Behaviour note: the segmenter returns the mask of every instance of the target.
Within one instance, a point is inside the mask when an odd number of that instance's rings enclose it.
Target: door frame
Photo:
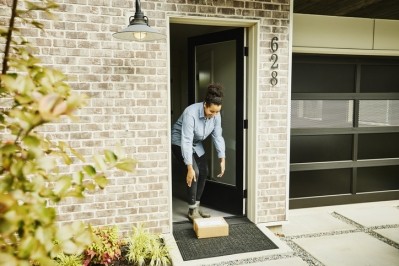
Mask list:
[[[244,206],[248,219],[255,223],[257,220],[257,210],[256,212],[257,200],[256,196],[257,194],[257,158],[256,154],[257,140],[256,136],[257,128],[257,112],[258,104],[256,95],[258,91],[258,58],[259,44],[260,20],[229,19],[205,17],[167,15],[167,36],[170,36],[170,23],[180,24],[218,26],[235,27],[244,27],[247,31],[247,40],[246,45],[249,49],[246,64],[246,74],[244,78],[244,94],[247,98],[244,101],[244,119],[248,119],[248,128],[244,133],[244,186],[247,191],[246,207]],[[171,134],[171,129],[169,126],[168,131],[168,157],[169,197],[169,224],[172,231],[173,227],[172,190],[172,167]],[[171,88],[170,84],[168,81],[168,113],[171,114]],[[169,81],[171,77],[171,63],[170,54],[169,52],[167,61],[168,71],[167,76]],[[168,51],[170,49],[170,37],[167,40]],[[168,125],[171,125],[171,115],[168,115]]]

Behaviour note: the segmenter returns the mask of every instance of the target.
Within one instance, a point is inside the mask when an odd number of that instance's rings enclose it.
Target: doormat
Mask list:
[[[229,236],[221,237],[199,239],[197,238],[190,222],[174,223],[173,226],[173,234],[177,245],[184,261],[230,255],[234,254],[251,252],[274,249],[278,248],[258,227],[246,218],[228,218],[224,218],[229,225]]]

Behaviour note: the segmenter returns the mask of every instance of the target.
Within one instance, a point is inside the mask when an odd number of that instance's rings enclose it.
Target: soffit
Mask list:
[[[323,15],[334,16],[357,17],[379,19],[399,20],[399,0],[325,0],[294,0],[294,13]]]

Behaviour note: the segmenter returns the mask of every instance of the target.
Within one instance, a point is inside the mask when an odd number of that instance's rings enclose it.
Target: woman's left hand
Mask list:
[[[224,175],[225,169],[225,158],[220,158],[220,166],[221,170],[220,174],[219,174],[216,176],[220,178]]]

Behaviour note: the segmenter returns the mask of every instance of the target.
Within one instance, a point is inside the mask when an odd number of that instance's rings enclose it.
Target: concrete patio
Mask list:
[[[360,266],[366,265],[385,266],[399,265],[399,200],[391,201],[322,207],[293,210],[289,211],[289,222],[281,227],[268,228],[264,225],[257,226],[274,242],[279,246],[279,250],[272,250],[205,259],[193,261],[182,261],[177,246],[173,247],[173,236],[169,236],[168,243],[172,243],[172,254],[174,265],[231,265],[280,266],[329,265],[333,266],[337,265]]]

